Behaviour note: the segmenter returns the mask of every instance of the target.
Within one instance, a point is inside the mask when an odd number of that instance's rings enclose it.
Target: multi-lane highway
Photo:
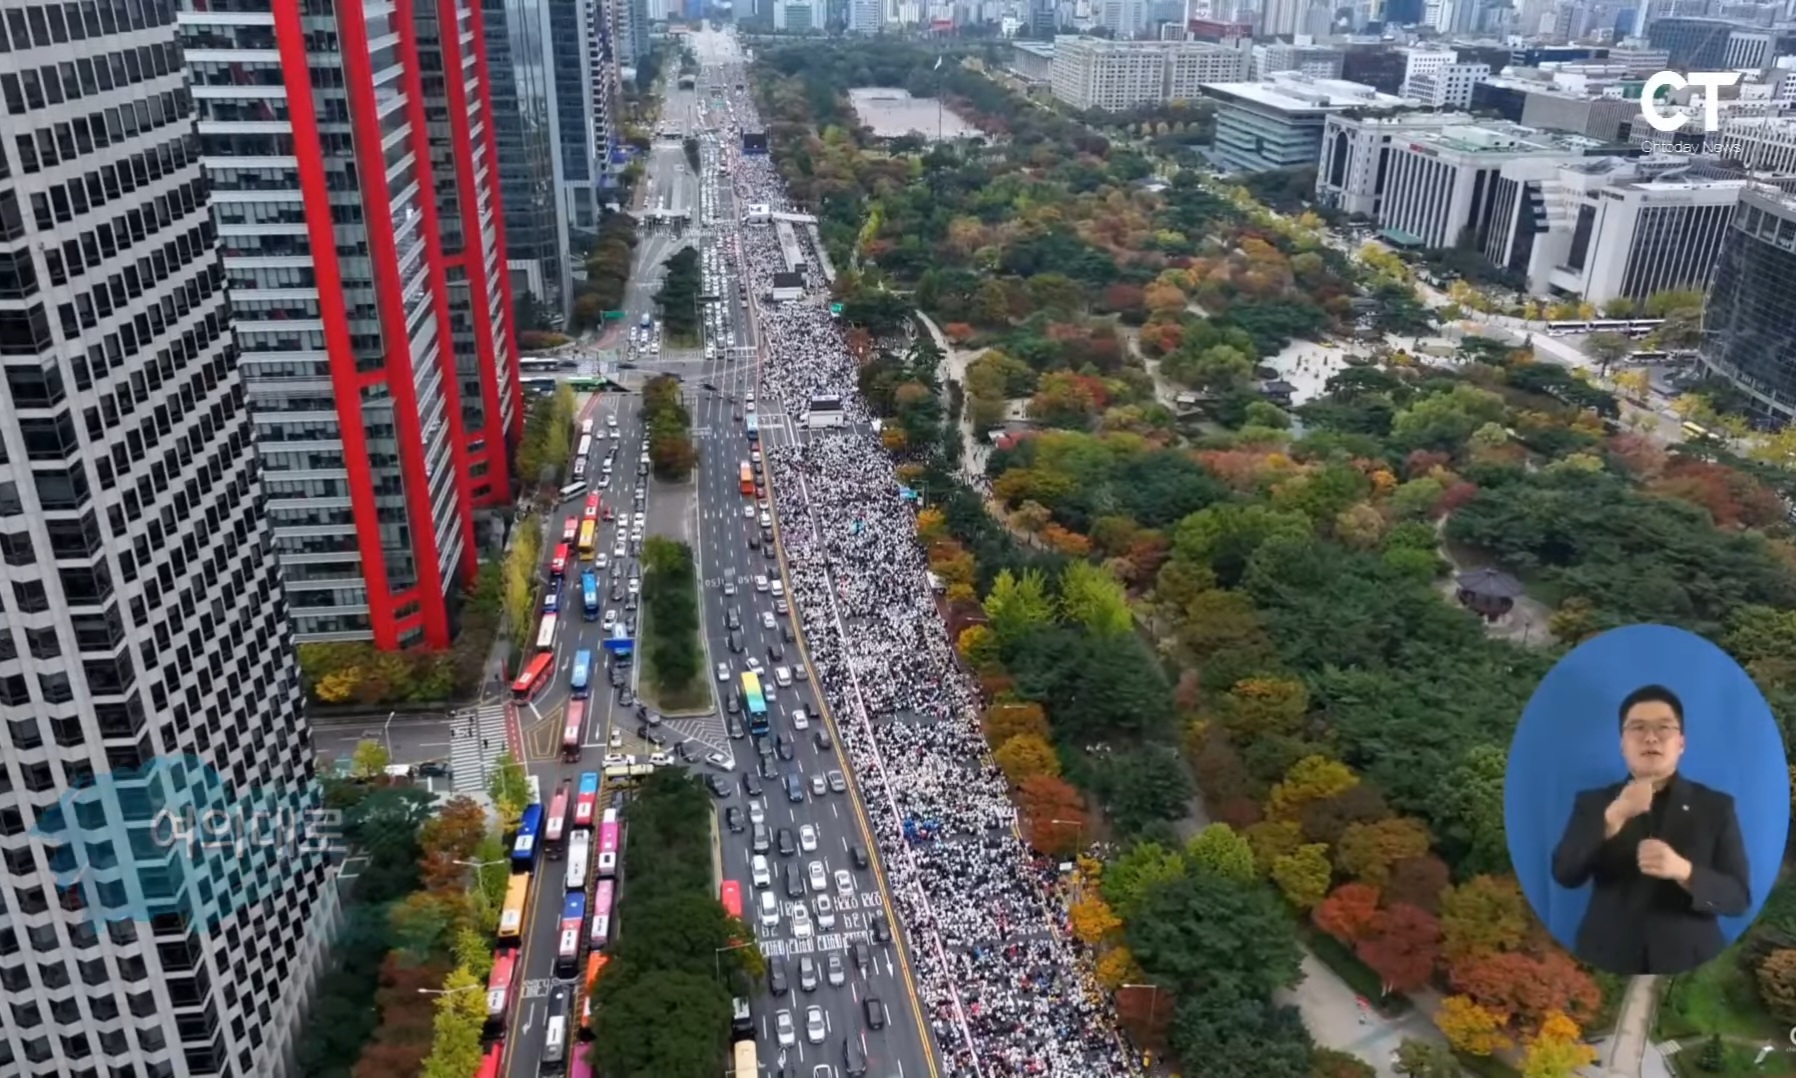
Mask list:
[[[627,294],[631,360],[645,374],[674,373],[683,379],[701,462],[693,481],[669,486],[637,471],[645,440],[636,396],[620,394],[585,403],[599,442],[590,474],[616,448],[610,483],[598,491],[616,519],[602,523],[599,542],[602,620],[585,621],[580,612],[579,565],[568,566],[552,683],[519,709],[529,769],[546,799],[612,752],[642,756],[689,741],[695,769],[724,778],[717,802],[723,878],[736,881],[770,973],[750,997],[760,1063],[769,1078],[859,1078],[844,1062],[863,1059],[872,1078],[933,1078],[938,1068],[896,925],[887,922],[885,884],[865,816],[827,716],[820,713],[811,670],[794,622],[757,442],[746,435],[751,414],[770,443],[797,436],[788,416],[757,412],[754,301],[744,287],[736,232],[742,218],[718,167],[737,151],[725,129],[740,68],[715,66],[734,55],[729,41],[704,41],[697,52],[712,61],[695,91],[668,90],[667,122],[681,132],[703,131],[701,168],[694,174],[677,140],[659,142],[649,156],[647,209],[691,213],[679,235],[668,225],[645,226],[636,275]],[[612,617],[628,626],[636,616],[630,583],[641,571],[632,531],[691,542],[699,565],[707,676],[717,703],[710,715],[671,716],[652,729],[640,726],[633,698],[638,666],[621,667],[623,686],[611,686],[601,645]],[[574,996],[574,980],[554,975],[565,863],[543,860],[521,935],[521,974],[509,1001],[504,1073],[515,1078],[561,1073],[566,1063],[545,1062],[544,1033],[555,1003]],[[652,307],[662,261],[690,242],[703,252],[705,351],[672,352],[636,327]],[[574,655],[585,649],[600,657],[587,707],[582,762],[563,762],[559,755]],[[768,734],[750,738],[743,673],[757,672],[765,694]],[[550,515],[546,553],[556,546],[564,517],[580,515],[583,495]],[[745,494],[740,470],[745,463],[761,486]],[[727,772],[702,760],[719,750],[733,767]]]

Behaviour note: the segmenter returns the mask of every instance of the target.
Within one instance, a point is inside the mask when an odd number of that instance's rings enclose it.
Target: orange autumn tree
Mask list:
[[[1509,1047],[1511,1042],[1505,1031],[1508,1020],[1507,1014],[1482,1006],[1463,994],[1444,998],[1434,1017],[1435,1023],[1455,1051],[1477,1056],[1490,1056]]]
[[[1312,911],[1312,922],[1320,929],[1337,940],[1350,946],[1356,944],[1363,938],[1379,913],[1380,894],[1377,889],[1364,883],[1350,882],[1340,886]]]
[[[1016,798],[1026,837],[1032,847],[1052,856],[1066,857],[1077,851],[1083,837],[1087,816],[1083,798],[1077,789],[1063,779],[1053,775],[1041,774],[1024,779],[1019,785]]]

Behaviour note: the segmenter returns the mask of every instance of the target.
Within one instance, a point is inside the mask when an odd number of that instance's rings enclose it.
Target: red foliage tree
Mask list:
[[[1551,1011],[1560,1011],[1581,1024],[1595,1014],[1600,1002],[1600,992],[1595,982],[1562,952],[1550,951],[1538,956],[1516,951],[1481,955],[1450,970],[1450,981],[1455,989],[1485,1007],[1517,1016],[1523,1026],[1534,1026]]]
[[[1017,789],[1017,803],[1025,824],[1026,836],[1031,845],[1042,852],[1057,856],[1067,856],[1077,851],[1085,830],[1086,814],[1083,798],[1077,789],[1058,777],[1049,775],[1036,775],[1025,779]]]
[[[1102,294],[1102,305],[1105,309],[1120,314],[1139,313],[1145,309],[1145,292],[1141,287],[1131,284],[1119,283],[1108,286]]]
[[[969,340],[975,333],[974,327],[967,323],[961,322],[949,322],[943,328],[943,333],[952,343],[959,344]]]
[[[1353,944],[1363,939],[1380,914],[1379,908],[1380,894],[1377,888],[1364,883],[1350,882],[1340,886],[1312,910],[1312,919],[1315,926],[1343,943]]]
[[[1677,457],[1667,465],[1659,479],[1649,484],[1649,489],[1658,494],[1686,501],[1708,511],[1717,527],[1727,529],[1764,525],[1781,519],[1782,511],[1777,496],[1767,488],[1745,475],[1717,463]]]
[[[1451,484],[1436,501],[1431,511],[1435,517],[1443,517],[1472,500],[1478,492],[1478,488],[1475,484],[1461,480]]]
[[[1433,915],[1405,902],[1379,911],[1368,926],[1355,951],[1360,960],[1380,976],[1387,993],[1412,991],[1428,983],[1439,955],[1441,935],[1439,922]]]
[[[1407,478],[1419,478],[1427,475],[1437,468],[1446,468],[1451,462],[1451,457],[1447,454],[1437,451],[1415,450],[1405,459],[1404,472]]]

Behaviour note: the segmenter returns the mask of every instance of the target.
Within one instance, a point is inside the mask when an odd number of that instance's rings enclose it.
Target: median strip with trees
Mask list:
[[[642,683],[644,694],[657,702],[663,712],[689,711],[710,706],[709,686],[704,677],[697,576],[692,550],[688,545],[658,537],[649,538],[643,550],[643,657]]]

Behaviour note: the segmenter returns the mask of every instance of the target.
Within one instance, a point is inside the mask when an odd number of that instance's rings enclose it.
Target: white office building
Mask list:
[[[1055,40],[1049,84],[1055,96],[1075,108],[1119,111],[1143,105],[1197,98],[1208,83],[1241,79],[1249,67],[1249,51],[1196,41],[1161,41],[1127,42],[1063,35]]]
[[[1403,96],[1428,107],[1461,109],[1470,107],[1473,96],[1473,88],[1490,77],[1489,65],[1481,63],[1453,63],[1429,72],[1415,75],[1405,82]]]
[[[1330,115],[1348,110],[1387,110],[1406,106],[1406,101],[1362,84],[1332,79],[1315,79],[1293,73],[1280,73],[1260,82],[1228,82],[1206,85],[1203,93],[1217,101],[1214,157],[1225,168],[1247,171],[1259,171],[1316,164],[1320,158],[1324,124]]]
[[[1558,164],[1578,157],[1598,144],[1575,136],[1559,136],[1506,123],[1490,123],[1419,132],[1391,148],[1382,209],[1376,220],[1389,238],[1406,246],[1434,248],[1458,245],[1468,233],[1475,237],[1487,230],[1496,182],[1507,167],[1526,162],[1542,162],[1550,167],[1532,172],[1509,168],[1509,175],[1550,175]]]
[[[1398,93],[1404,97],[1414,97],[1411,86],[1418,77],[1434,75],[1457,61],[1457,53],[1449,49],[1410,47],[1397,50],[1404,57],[1404,76]]]
[[[185,809],[210,772],[244,796],[253,791],[303,798],[313,776],[285,592],[270,527],[194,126],[197,115],[169,3],[34,5],[0,2],[0,81],[9,123],[0,153],[0,370],[0,872],[0,1074],[12,1078],[283,1078],[332,919],[334,885],[324,860],[284,843],[251,844],[222,855],[175,840],[157,809]],[[228,820],[209,830],[225,845],[245,834]],[[254,166],[276,172],[293,162],[274,154]]]
[[[1432,113],[1407,108],[1399,111],[1332,114],[1326,117],[1318,169],[1316,193],[1318,204],[1374,220],[1380,216],[1389,172],[1390,157],[1395,146],[1401,146],[1416,134],[1477,123],[1469,113]]]

